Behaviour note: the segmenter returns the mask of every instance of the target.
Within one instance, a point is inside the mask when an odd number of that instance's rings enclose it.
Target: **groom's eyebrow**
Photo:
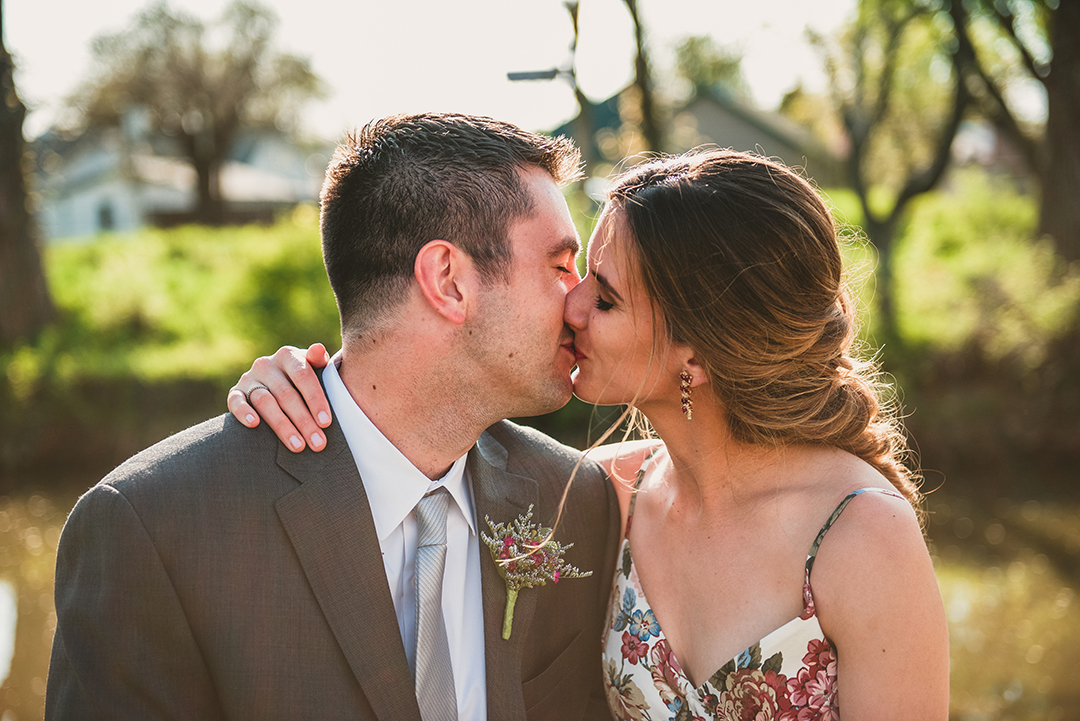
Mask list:
[[[582,248],[580,242],[576,237],[570,236],[565,236],[549,253],[549,258],[555,259],[564,254],[569,252],[576,258]]]

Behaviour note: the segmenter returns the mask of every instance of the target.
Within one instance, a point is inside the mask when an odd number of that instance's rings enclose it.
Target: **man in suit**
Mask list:
[[[384,118],[346,139],[330,164],[322,195],[322,252],[341,318],[343,350],[321,377],[335,415],[323,453],[290,453],[265,426],[252,433],[226,414],[174,436],[128,460],[80,499],[65,526],[57,558],[57,626],[47,693],[46,718],[199,719],[606,719],[599,649],[619,530],[617,506],[599,467],[546,437],[503,419],[554,411],[571,397],[572,337],[562,323],[563,297],[577,281],[578,238],[558,186],[577,175],[579,159],[569,140],[545,138],[484,117],[427,114]],[[575,467],[576,474],[555,539],[573,545],[564,560],[593,575],[520,591],[508,640],[501,637],[507,588],[479,533],[527,514],[550,525]],[[433,607],[430,596],[421,506],[433,497],[443,501],[445,542]],[[437,635],[444,657],[430,650]]]

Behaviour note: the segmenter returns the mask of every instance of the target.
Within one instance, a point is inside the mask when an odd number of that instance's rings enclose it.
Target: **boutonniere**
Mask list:
[[[481,537],[491,552],[497,568],[507,587],[507,597],[502,632],[502,639],[510,638],[514,609],[520,589],[546,585],[547,580],[557,583],[562,579],[592,576],[592,571],[582,571],[566,562],[562,557],[566,550],[572,547],[573,543],[563,545],[553,539],[547,540],[552,530],[531,522],[533,506],[529,505],[528,511],[509,524],[495,524],[485,515],[485,519],[491,531],[491,537],[481,531]]]

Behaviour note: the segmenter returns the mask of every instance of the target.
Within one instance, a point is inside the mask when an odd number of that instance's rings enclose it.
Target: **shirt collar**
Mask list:
[[[402,523],[425,494],[437,488],[445,486],[453,498],[469,525],[471,533],[476,534],[471,489],[464,479],[467,453],[458,459],[443,477],[433,481],[420,472],[382,433],[371,421],[355,401],[344,384],[338,371],[341,355],[340,350],[325,368],[322,375],[327,397],[352,453],[366,492],[378,538],[382,542]]]

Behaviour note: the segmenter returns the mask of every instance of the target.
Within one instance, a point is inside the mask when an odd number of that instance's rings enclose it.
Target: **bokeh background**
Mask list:
[[[142,1],[0,0],[0,468],[0,720],[41,719],[53,628],[52,577],[59,531],[76,497],[124,458],[175,431],[224,410],[225,392],[254,358],[283,344],[340,343],[334,306],[318,255],[317,194],[327,160],[345,130],[390,113],[434,110],[489,114],[533,130],[573,136],[585,151],[589,179],[566,190],[583,238],[589,235],[607,177],[649,152],[678,152],[707,143],[770,155],[802,169],[834,207],[860,303],[863,345],[892,376],[924,471],[930,545],[951,626],[953,719],[1080,719],[1080,477],[1080,3],[1070,0],[786,0],[762,3],[704,0],[452,0],[234,3],[188,0],[146,5]],[[525,421],[582,448],[610,416],[575,401],[557,414]]]

